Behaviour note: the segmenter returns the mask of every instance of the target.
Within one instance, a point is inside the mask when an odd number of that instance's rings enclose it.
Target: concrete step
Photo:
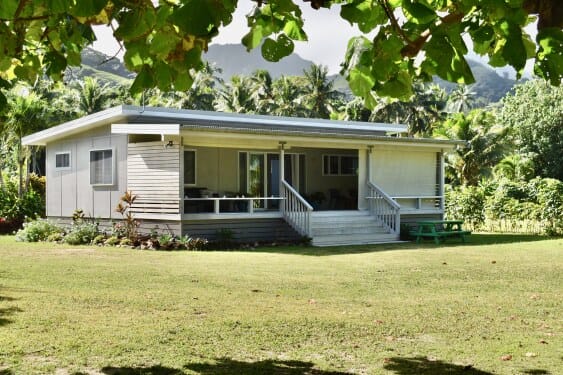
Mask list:
[[[313,237],[312,246],[330,246],[353,245],[368,244],[391,243],[399,242],[399,236],[394,234],[365,235],[359,234],[354,235],[333,235],[319,236]]]
[[[313,237],[317,236],[321,236],[333,234],[335,235],[350,234],[386,234],[389,232],[380,225],[373,223],[366,223],[362,224],[344,225],[338,226],[328,225],[326,224],[322,226],[312,226],[312,233]]]

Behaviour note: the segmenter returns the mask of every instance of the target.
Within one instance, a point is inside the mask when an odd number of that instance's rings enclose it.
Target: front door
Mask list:
[[[280,165],[279,154],[273,153],[240,152],[240,158],[239,171],[241,191],[245,191],[251,196],[260,197],[279,197]],[[284,179],[298,191],[304,191],[304,176],[305,170],[304,155],[294,154],[286,154],[284,160]],[[264,208],[275,209],[279,208],[279,201],[275,200],[267,201],[255,201],[255,208]]]

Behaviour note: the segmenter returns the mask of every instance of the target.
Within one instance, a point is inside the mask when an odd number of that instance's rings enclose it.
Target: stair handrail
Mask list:
[[[311,212],[313,211],[313,207],[286,181],[282,179],[280,185],[280,194],[283,199],[281,201],[281,210],[284,218],[297,232],[303,236],[311,237]]]
[[[388,229],[392,233],[397,235],[400,231],[400,212],[401,206],[378,186],[369,180],[367,184],[369,194],[366,198],[368,199],[368,205],[370,213]]]

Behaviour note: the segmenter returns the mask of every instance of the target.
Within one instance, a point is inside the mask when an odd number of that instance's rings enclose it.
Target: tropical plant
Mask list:
[[[461,112],[466,113],[474,107],[475,103],[475,99],[476,94],[468,85],[461,84],[449,94],[447,101],[446,110],[451,113],[457,113]]]
[[[507,129],[496,124],[495,117],[489,112],[481,110],[475,110],[466,115],[462,113],[455,114],[440,125],[433,133],[436,138],[456,139],[466,141],[466,145],[458,147],[454,153],[447,156],[446,162],[447,174],[453,184],[472,185],[477,185],[480,179],[491,175],[492,168],[503,158],[506,148],[505,138],[507,133]]]
[[[499,123],[510,129],[515,152],[523,158],[530,159],[533,164],[536,176],[547,177],[563,180],[563,120],[563,87],[554,87],[542,80],[532,80],[516,86],[513,93],[506,96],[502,101],[497,116]]]
[[[333,112],[333,105],[336,101],[341,99],[343,95],[338,91],[334,89],[334,81],[328,79],[328,68],[325,66],[312,64],[309,69],[303,71],[304,75],[303,84],[303,88],[301,100],[303,104],[310,112],[310,117],[328,119],[330,118],[330,113]]]
[[[214,106],[217,111],[225,112],[244,113],[255,113],[256,109],[252,94],[252,83],[249,77],[245,76],[236,75],[231,78],[230,82],[224,84],[222,88],[218,91]]]
[[[37,220],[24,223],[23,228],[17,232],[15,237],[16,241],[27,242],[32,242],[45,241],[54,234],[60,234],[64,232],[63,228],[51,221],[43,219]]]
[[[138,197],[130,191],[126,191],[120,198],[120,202],[118,204],[116,208],[116,212],[120,213],[123,218],[123,234],[128,238],[133,241],[137,240],[138,234],[137,230],[140,225],[140,223],[134,216],[131,210],[133,204]]]

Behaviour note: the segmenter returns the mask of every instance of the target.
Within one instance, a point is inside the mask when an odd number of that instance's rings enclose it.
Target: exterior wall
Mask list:
[[[228,229],[233,231],[233,240],[238,242],[261,241],[275,242],[276,241],[294,241],[298,240],[302,237],[282,219],[271,218],[273,219],[226,219],[212,220],[184,221],[182,225],[182,235],[188,235],[192,237],[201,237],[210,240],[214,240],[218,239],[217,232],[223,229]]]
[[[327,199],[318,208],[323,209],[336,208],[331,206],[330,197],[330,189],[337,189],[343,196],[351,198],[354,191],[357,196],[358,186],[358,176],[327,176],[323,175],[323,155],[349,155],[358,156],[358,150],[328,149],[304,149],[301,151],[305,154],[306,166],[306,194],[312,194],[316,192],[323,192]],[[355,199],[353,204],[350,200],[349,207],[345,207],[352,209],[357,208]],[[297,149],[290,150],[296,152],[302,152]],[[340,204],[339,208],[344,208]]]
[[[50,217],[72,216],[75,209],[82,209],[87,216],[98,218],[121,218],[120,214],[114,211],[121,195],[127,188],[126,173],[127,147],[127,136],[121,135],[112,135],[108,125],[54,142],[48,144],[46,148],[46,193],[47,201],[46,214]],[[113,186],[90,186],[90,150],[99,148],[112,148],[114,152],[115,179]],[[71,155],[71,167],[67,170],[55,170],[55,153],[70,151]]]
[[[179,236],[182,232],[181,221],[177,220],[155,220],[141,219],[138,231],[142,234],[147,234],[154,230],[161,234],[167,234]],[[112,220],[108,219],[99,219],[95,220],[99,223],[99,230],[109,232],[112,227]],[[72,217],[51,217],[52,220],[64,225],[71,225],[72,221]],[[121,220],[119,219],[115,221]]]
[[[437,150],[420,150],[404,148],[405,149],[396,149],[374,148],[370,160],[370,180],[381,188],[389,195],[393,197],[398,196],[432,196],[437,195],[437,168],[436,166]]]
[[[169,146],[161,141],[149,141],[151,142],[128,143],[127,175],[128,190],[132,191],[138,198],[134,205],[132,212],[159,214],[180,214],[180,208],[180,147],[177,142]]]
[[[196,183],[193,187],[205,188],[212,192],[222,195],[229,192],[233,193],[239,192],[239,152],[244,151],[263,153],[279,153],[278,149],[266,150],[255,150],[251,148],[228,148],[212,147],[190,146],[189,143],[184,143],[184,150],[196,150]],[[350,190],[357,192],[358,184],[358,176],[323,176],[323,155],[358,155],[358,150],[326,149],[300,148],[293,148],[286,150],[286,154],[296,153],[305,155],[306,181],[304,195],[320,192],[324,193],[327,199],[319,208],[329,208],[329,189],[337,189],[345,196],[351,197]],[[356,203],[350,203],[352,208],[356,208]]]

